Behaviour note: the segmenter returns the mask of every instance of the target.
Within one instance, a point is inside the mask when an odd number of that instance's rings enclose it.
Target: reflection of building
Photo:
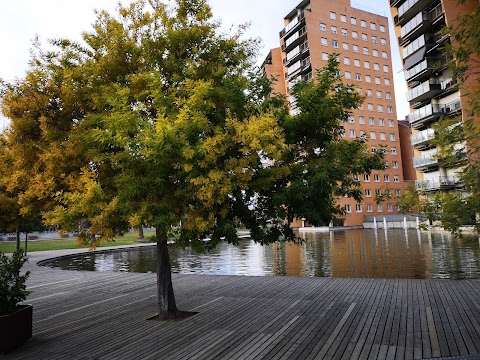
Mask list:
[[[452,117],[464,114],[469,102],[458,88],[456,79],[453,74],[452,70],[447,67],[447,60],[441,49],[450,42],[450,36],[441,32],[447,25],[454,25],[458,16],[474,10],[479,6],[479,1],[467,0],[463,6],[456,0],[390,0],[392,14],[399,43],[404,66],[404,75],[409,87],[406,99],[410,102],[411,110],[408,119],[414,130],[411,139],[415,152],[413,160],[413,165],[417,172],[416,186],[418,190],[427,191],[450,190],[460,186],[456,169],[445,165],[438,148],[431,143],[436,135],[431,125],[444,117]],[[466,90],[478,87],[478,79],[472,76],[465,85]]]
[[[317,70],[325,65],[329,54],[339,53],[340,69],[345,82],[355,84],[360,92],[366,97],[362,108],[354,111],[344,126],[346,139],[366,137],[371,151],[380,150],[380,145],[388,145],[388,152],[386,156],[389,166],[387,170],[366,175],[360,175],[359,181],[363,184],[364,201],[357,205],[353,199],[338,199],[346,210],[346,217],[340,221],[345,225],[363,225],[365,215],[371,216],[397,213],[395,199],[403,188],[402,159],[400,153],[399,133],[396,118],[395,99],[389,39],[388,18],[351,7],[349,0],[304,0],[285,17],[285,27],[280,33],[280,49],[273,49],[264,62],[264,71],[266,75],[276,77],[278,81],[273,91],[287,95],[292,113],[296,113],[295,99],[289,94],[292,87],[297,81],[310,81]],[[393,199],[378,205],[374,201],[377,192],[384,192],[387,186],[390,190]]]

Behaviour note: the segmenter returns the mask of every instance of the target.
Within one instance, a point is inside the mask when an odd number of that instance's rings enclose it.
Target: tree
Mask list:
[[[171,228],[181,223],[179,241],[203,247],[202,239],[209,237],[208,246],[213,246],[223,239],[238,242],[236,228],[240,223],[250,229],[253,239],[262,243],[295,238],[289,224],[296,217],[305,217],[312,224],[327,222],[342,210],[336,203],[336,197],[346,195],[361,200],[361,188],[353,176],[384,168],[383,153],[370,154],[363,140],[343,141],[341,124],[363,100],[352,86],[344,85],[338,75],[338,62],[332,56],[327,67],[318,71],[316,81],[295,86],[293,91],[301,115],[290,116],[283,97],[269,98],[270,84],[252,66],[257,48],[256,40],[242,40],[243,27],[233,34],[221,32],[205,0],[178,0],[170,7],[156,0],[137,0],[127,7],[119,6],[117,17],[100,11],[92,31],[83,35],[83,46],[64,39],[54,41],[55,50],[44,54],[39,47],[26,78],[10,86],[3,97],[3,111],[12,121],[12,127],[6,138],[17,150],[14,157],[16,172],[29,175],[19,202],[22,208],[41,203],[47,223],[79,231],[82,238],[91,245],[145,222],[156,227],[158,308],[161,319],[182,316],[176,306],[171,277],[167,235]],[[34,160],[26,161],[23,150],[33,149]],[[270,219],[286,219],[270,227],[265,226]],[[28,105],[33,101],[37,104],[33,112]]]

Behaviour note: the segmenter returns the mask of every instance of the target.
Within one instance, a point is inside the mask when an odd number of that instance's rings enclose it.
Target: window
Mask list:
[[[389,119],[388,122],[388,126],[390,127],[394,127],[394,121],[391,119]]]
[[[338,48],[338,41],[336,40],[332,40],[332,44],[333,48]]]
[[[383,205],[382,204],[378,204],[377,207],[377,212],[383,212]]]
[[[343,27],[341,31],[342,36],[347,36],[348,34],[348,33],[347,29],[343,29]]]
[[[346,23],[347,19],[346,21],[346,16],[343,14],[341,14],[340,17],[341,22]]]
[[[320,30],[325,32],[326,30],[327,32],[327,28],[326,24],[322,23],[320,25]]]
[[[379,26],[380,32],[384,33],[385,31],[385,26],[383,25],[381,25]]]
[[[387,210],[388,212],[392,212],[393,211],[393,207],[392,204],[388,203],[390,204],[387,204]]]
[[[354,59],[354,66],[356,67],[360,67],[360,60],[358,59]]]
[[[353,52],[355,53],[359,53],[359,47],[357,45],[353,45]]]
[[[399,189],[395,189],[395,195],[396,197],[400,197],[401,195],[401,193]]]
[[[360,94],[363,94],[362,89],[363,88],[357,88],[357,92]]]
[[[355,17],[351,17],[351,24],[353,25],[357,25],[357,19]]]
[[[383,70],[386,74],[387,73],[389,72],[389,68],[388,65],[383,65]]]
[[[394,176],[393,178],[394,182],[399,183],[400,181],[399,176],[395,175]]]
[[[395,141],[395,134],[394,133],[390,133],[390,137],[389,135],[390,141]]]
[[[355,79],[358,81],[361,81],[361,74],[360,73],[356,73],[355,75]]]
[[[386,86],[390,86],[390,80],[387,78],[384,79],[384,83]]]
[[[366,138],[366,132],[362,130],[360,132],[360,138]]]
[[[364,68],[366,69],[370,69],[370,63],[368,61],[364,61]]]
[[[373,67],[375,71],[379,71],[379,64],[378,63],[374,63],[374,66]]]
[[[373,44],[377,44],[377,40],[376,36],[371,36],[371,39]]]
[[[386,140],[386,134],[384,132],[380,132],[380,140]]]
[[[364,47],[363,48],[363,54],[365,55],[369,55],[369,51],[368,48]]]
[[[374,57],[378,57],[378,50],[374,49],[372,50],[372,54]]]
[[[392,147],[391,150],[391,154],[393,155],[397,155],[397,152],[395,147]]]
[[[382,52],[382,58],[384,59],[388,59],[388,57],[387,52],[383,51]]]
[[[373,111],[374,109],[373,104],[369,103],[367,107],[369,111]]]
[[[335,26],[331,26],[331,33],[333,34],[337,34],[337,27]]]
[[[327,61],[328,59],[328,53],[322,53],[322,60]]]
[[[384,175],[384,182],[390,182],[390,175]]]
[[[398,169],[398,161],[392,161],[392,168],[397,169]]]
[[[375,119],[372,117],[370,117],[369,120],[369,125],[373,125],[371,126],[375,125]]]
[[[380,118],[379,117],[378,124],[378,125],[383,127],[385,124],[384,119]]]
[[[336,13],[331,11],[330,14],[330,19],[335,20],[336,20]]]
[[[321,40],[321,45],[323,46],[327,46],[328,44],[328,43],[327,39],[322,37]]]
[[[387,113],[392,114],[393,112],[393,107],[391,106],[387,106]]]
[[[360,181],[359,180],[359,178],[358,174],[354,174],[353,176],[353,180],[356,182]]]
[[[358,33],[356,31],[352,31],[352,38],[354,39],[358,39]]]
[[[376,140],[376,132],[370,132],[370,139],[375,140]]]
[[[355,124],[354,117],[355,116],[349,116],[348,118],[348,122],[353,124],[354,122]]]
[[[364,41],[368,41],[368,37],[367,34],[362,33],[362,40]]]
[[[381,82],[381,81],[380,77],[375,77],[375,84],[380,84]]]
[[[366,182],[370,182],[370,175],[366,174],[364,176],[364,181]]]
[[[346,65],[350,65],[350,58],[348,57],[344,57],[344,64]]]
[[[390,92],[386,92],[386,99],[388,100],[392,99],[392,96]]]
[[[380,175],[378,174],[374,174],[374,181],[376,182],[380,182]],[[380,191],[378,188],[376,191],[377,196],[378,194],[379,196]]]
[[[351,207],[351,205],[350,204],[346,204],[345,207],[345,211],[346,213],[350,213],[352,212]]]
[[[378,104],[377,107],[377,111],[379,112],[383,112],[383,105]]]
[[[377,150],[376,146],[372,146],[371,148],[371,152],[374,153],[378,152],[377,151]]]
[[[349,79],[347,80],[351,79],[351,73],[347,71],[345,73],[345,79]]]
[[[343,50],[349,50],[349,44],[347,43],[343,43]]]
[[[371,79],[370,75],[366,75],[365,77],[365,81],[368,83],[371,83]]]
[[[373,212],[373,206],[371,204],[367,204],[366,206],[367,210],[367,212]]]
[[[379,99],[383,98],[382,97],[382,92],[378,90],[376,92],[376,97]]]
[[[385,38],[381,38],[381,44],[382,46],[386,46],[387,43]]]
[[[351,129],[350,129],[349,133],[349,137],[351,138],[355,138],[356,137],[355,130]]]
[[[365,118],[363,116],[359,116],[359,124],[365,124]]]
[[[362,205],[360,204],[356,204],[356,212],[358,213],[362,212]]]
[[[372,30],[376,30],[376,24],[374,23],[370,23],[370,29]]]
[[[367,89],[366,92],[366,96],[369,97],[373,97],[373,94],[371,89]]]
[[[371,197],[372,196],[371,191],[370,189],[366,189],[365,192],[365,197]]]
[[[366,21],[365,20],[361,20],[361,27],[362,27],[366,28],[367,26]]]

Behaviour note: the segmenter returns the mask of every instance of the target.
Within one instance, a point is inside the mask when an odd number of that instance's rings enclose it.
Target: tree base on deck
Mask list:
[[[198,314],[198,312],[181,311],[177,311],[177,312],[176,316],[165,317],[161,317],[157,314],[147,319],[147,320],[166,321],[172,321],[174,322],[183,320],[192,316]]]

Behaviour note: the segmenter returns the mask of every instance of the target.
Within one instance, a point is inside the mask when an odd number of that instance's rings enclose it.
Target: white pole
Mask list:
[[[407,230],[408,229],[406,217],[404,217],[404,229]]]
[[[385,216],[383,219],[384,227],[384,229],[387,230],[387,222]]]
[[[418,215],[416,218],[416,229],[419,230],[420,228],[420,223]]]
[[[377,221],[375,216],[374,218],[374,228],[376,231],[377,227]]]

